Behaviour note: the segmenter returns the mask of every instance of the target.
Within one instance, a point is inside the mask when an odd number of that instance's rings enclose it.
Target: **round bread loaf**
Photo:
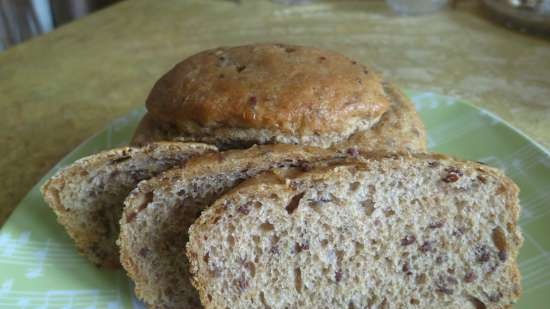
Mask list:
[[[244,145],[274,143],[302,144],[327,147],[345,140],[356,132],[367,130],[377,123],[382,115],[388,110],[390,102],[380,78],[358,62],[337,53],[314,48],[280,44],[259,44],[226,48],[222,47],[201,52],[182,61],[156,82],[147,99],[146,105],[150,116],[153,120],[177,131],[179,136],[198,141],[212,142],[218,145]]]
[[[392,84],[384,83],[384,89],[391,101],[390,107],[375,125],[367,130],[358,131],[339,143],[332,146],[333,149],[347,151],[351,148],[365,152],[377,151],[421,153],[427,151],[427,140],[425,128],[411,101],[397,88]],[[188,136],[181,136],[176,127],[170,124],[157,122],[147,113],[140,122],[131,141],[131,145],[141,146],[158,141],[194,141],[198,139]],[[223,144],[213,136],[208,138],[204,137],[198,140],[216,145],[219,149],[242,148],[252,143],[235,142],[231,144]]]

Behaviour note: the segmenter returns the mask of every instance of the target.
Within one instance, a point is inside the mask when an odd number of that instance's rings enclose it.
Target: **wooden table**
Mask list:
[[[383,1],[318,1],[314,5],[288,6],[253,0],[232,1],[130,0],[116,5],[11,49],[0,55],[0,224],[33,184],[65,154],[112,120],[141,105],[154,81],[178,61],[201,50],[222,45],[233,45],[264,41],[276,41],[318,46],[339,51],[374,67],[387,78],[406,88],[432,91],[464,98],[497,114],[545,146],[550,147],[550,41],[507,30],[487,20],[474,2],[461,1],[458,8],[423,17],[403,18],[394,16]]]

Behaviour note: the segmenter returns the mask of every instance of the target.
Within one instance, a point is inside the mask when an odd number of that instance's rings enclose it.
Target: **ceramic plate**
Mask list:
[[[0,308],[108,308],[143,308],[133,295],[131,283],[122,271],[99,270],[78,254],[71,241],[57,222],[53,213],[42,200],[39,191],[40,185],[58,169],[84,156],[106,149],[126,144],[144,111],[140,109],[112,123],[104,130],[79,146],[51,170],[26,196],[0,230]],[[458,100],[431,93],[409,92],[426,125],[429,135],[429,146],[431,150],[454,155],[462,158],[479,161],[501,168],[522,188],[520,197],[523,208],[520,222],[526,240],[520,252],[519,262],[523,279],[523,296],[514,308],[519,309],[547,308],[550,303],[550,203],[550,154],[534,142],[493,115]]]

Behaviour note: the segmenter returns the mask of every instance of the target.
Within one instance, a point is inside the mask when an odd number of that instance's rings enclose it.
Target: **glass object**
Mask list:
[[[550,0],[482,0],[481,2],[487,13],[489,13],[488,16],[508,27],[518,30],[535,34],[548,35],[550,34]]]
[[[419,15],[431,13],[436,11],[442,8],[447,4],[448,0],[386,0],[389,5],[391,6],[394,11],[401,15]]]

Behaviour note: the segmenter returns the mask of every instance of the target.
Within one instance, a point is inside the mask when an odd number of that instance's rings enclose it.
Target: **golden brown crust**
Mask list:
[[[307,47],[278,44],[258,44],[226,48],[222,47],[201,52],[182,61],[160,79],[154,86],[146,102],[147,108],[155,120],[176,125],[179,130],[189,131],[198,127],[211,129],[220,127],[265,129],[274,132],[293,135],[318,135],[335,133],[346,136],[367,125],[372,125],[387,109],[390,103],[386,97],[379,77],[355,61],[334,52]]]
[[[390,83],[384,83],[384,89],[391,100],[391,104],[388,110],[372,128],[355,133],[345,140],[333,146],[334,149],[357,148],[362,151],[414,152],[414,153],[427,151],[426,132],[423,124],[412,103],[400,90]],[[201,141],[212,143],[223,149],[234,148],[244,148],[251,145],[245,142],[229,144],[224,142],[218,136],[208,140],[197,139],[191,136],[181,136],[177,129],[172,125],[155,121],[150,115],[146,114],[141,121],[134,134],[131,144],[140,146],[154,141],[164,140]]]

